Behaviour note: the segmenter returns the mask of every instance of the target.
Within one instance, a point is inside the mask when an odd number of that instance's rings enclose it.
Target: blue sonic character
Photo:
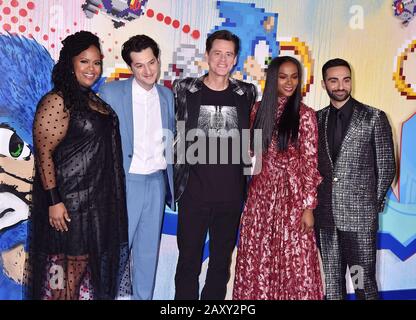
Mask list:
[[[47,50],[35,41],[17,36],[0,34],[0,70],[3,70],[2,78],[0,82],[0,300],[10,299],[18,300],[23,298],[23,272],[26,255],[27,227],[27,220],[29,215],[30,197],[32,182],[34,161],[32,151],[32,124],[36,106],[40,98],[51,89],[51,73],[54,63]]]

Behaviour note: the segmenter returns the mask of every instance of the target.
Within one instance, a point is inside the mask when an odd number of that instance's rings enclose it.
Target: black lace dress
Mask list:
[[[31,223],[28,266],[28,299],[113,299],[130,294],[130,285],[127,216],[125,193],[125,182],[118,119],[114,111],[93,93],[85,90],[87,104],[83,110],[66,110],[63,106],[63,99],[58,93],[50,92],[40,102],[37,109],[33,128],[36,168],[32,198]],[[50,224],[48,211],[49,205],[45,190],[57,188],[71,220],[67,223],[69,231],[65,232],[56,231]]]

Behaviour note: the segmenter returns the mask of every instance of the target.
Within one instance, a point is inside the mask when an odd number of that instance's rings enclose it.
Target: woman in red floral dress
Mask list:
[[[280,57],[272,60],[268,68],[265,88],[262,100],[253,110],[251,117],[252,129],[262,129],[261,150],[267,150],[257,154],[257,162],[261,161],[262,166],[259,174],[253,176],[249,189],[248,197],[242,218],[234,285],[233,298],[238,300],[243,299],[262,300],[323,299],[323,290],[316,243],[313,228],[313,210],[317,203],[317,187],[321,181],[317,168],[317,147],[318,135],[315,111],[301,102],[301,74],[302,68],[299,62],[291,57]],[[255,145],[252,138],[252,151]]]

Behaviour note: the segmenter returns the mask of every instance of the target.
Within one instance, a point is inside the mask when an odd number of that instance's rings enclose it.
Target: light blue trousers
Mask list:
[[[129,241],[132,257],[132,271],[133,293],[132,299],[137,300],[148,300],[152,299],[154,288],[161,233],[161,227],[163,219],[165,204],[166,184],[164,171],[159,171],[148,175],[132,174],[128,174],[126,178]]]

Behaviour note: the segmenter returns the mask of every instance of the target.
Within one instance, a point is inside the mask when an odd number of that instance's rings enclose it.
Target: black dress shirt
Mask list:
[[[348,129],[353,112],[353,101],[354,101],[351,97],[342,107],[338,109],[331,104],[330,109],[329,117],[328,121],[327,134],[329,149],[331,156],[333,162],[335,162],[343,140]]]

